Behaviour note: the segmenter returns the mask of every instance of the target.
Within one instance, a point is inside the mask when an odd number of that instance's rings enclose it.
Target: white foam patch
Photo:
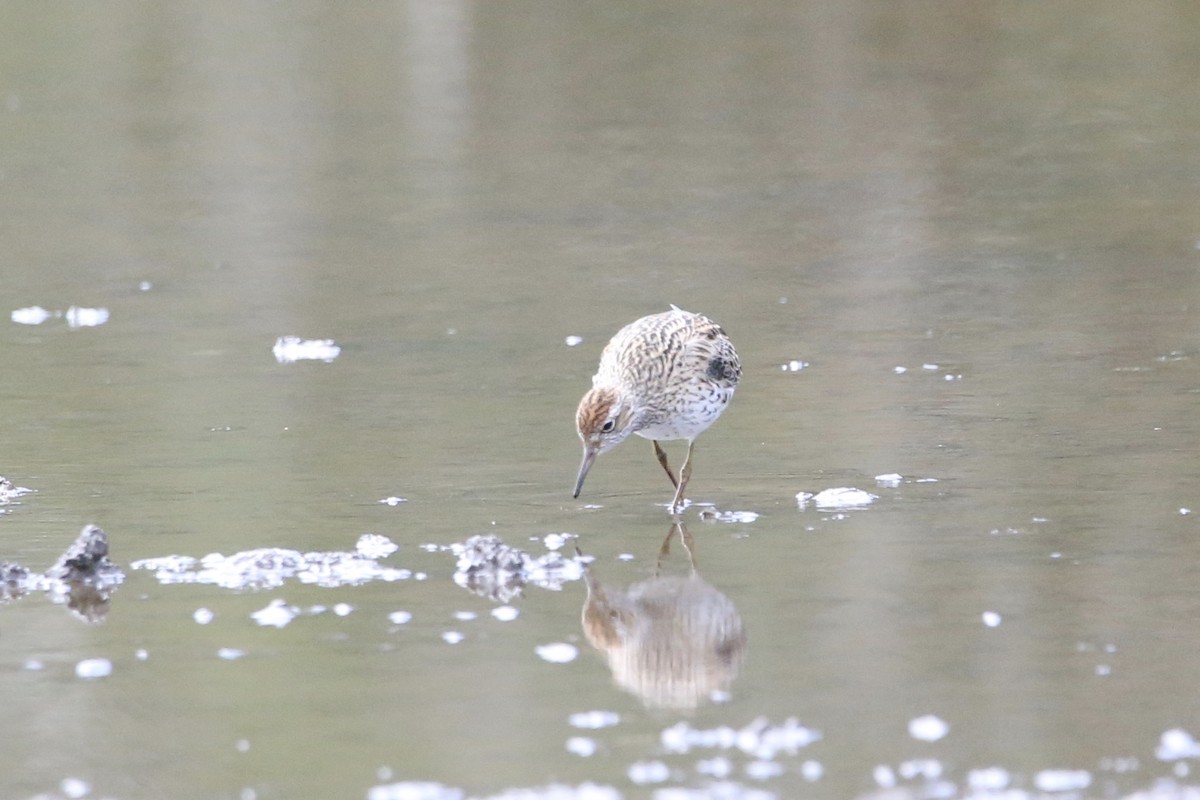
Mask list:
[[[662,731],[660,735],[660,743],[667,752],[681,754],[698,749],[739,750],[760,760],[771,760],[781,753],[793,755],[803,748],[821,739],[821,732],[803,726],[794,718],[789,718],[782,723],[773,726],[766,717],[759,717],[742,728],[736,729],[729,726],[720,726],[710,729],[693,728],[688,722],[680,722]]]
[[[94,308],[71,306],[65,312],[64,316],[70,328],[93,327],[105,324],[109,319],[109,311],[105,308]]]
[[[648,760],[632,763],[626,773],[632,782],[639,785],[643,785],[666,782],[670,777],[670,769],[664,762],[656,760]]]
[[[272,349],[277,362],[284,364],[304,360],[319,360],[328,363],[333,361],[340,355],[341,349],[332,339],[312,340],[307,340],[294,336],[284,336],[277,339]]]
[[[553,551],[561,549],[566,543],[572,539],[576,538],[574,535],[566,533],[552,533],[546,535],[542,540],[544,546],[549,550]]]
[[[466,796],[463,790],[438,783],[405,781],[404,782],[373,786],[367,792],[367,800],[463,800]]]
[[[77,677],[85,679],[93,679],[110,676],[113,670],[113,666],[110,660],[106,658],[93,658],[81,660],[75,665],[75,672]]]
[[[91,791],[91,787],[88,782],[82,779],[71,777],[63,779],[60,783],[60,789],[65,797],[74,800],[86,797]]]
[[[592,730],[615,726],[621,721],[618,713],[611,711],[593,710],[591,711],[574,713],[569,716],[568,723],[573,727]]]
[[[282,628],[291,622],[299,613],[295,607],[289,606],[281,599],[273,599],[266,607],[250,614],[251,618],[260,626]]]
[[[796,495],[797,504],[802,511],[810,504],[821,510],[854,509],[868,506],[878,499],[878,496],[866,491],[852,487],[835,487],[813,494],[805,492],[801,492]]]
[[[51,312],[39,306],[28,307],[16,309],[11,312],[11,318],[13,322],[25,325],[40,325],[52,316]]]
[[[355,551],[364,558],[375,559],[380,559],[392,554],[400,547],[387,537],[380,534],[364,534],[356,541]]]
[[[908,731],[911,737],[923,741],[937,741],[945,737],[949,731],[949,724],[934,715],[930,714],[911,719],[908,724]]]
[[[735,524],[747,524],[752,523],[758,519],[760,514],[750,511],[722,511],[708,504],[699,504],[703,506],[699,512],[700,518],[705,521]]]
[[[1000,767],[989,767],[969,771],[967,777],[967,783],[973,790],[983,792],[1000,791],[1006,789],[1012,780],[1008,771]]]
[[[1188,758],[1200,758],[1200,745],[1190,733],[1180,728],[1176,728],[1165,731],[1161,736],[1160,742],[1155,751],[1155,757],[1162,761],[1171,761]]]
[[[107,308],[102,308],[81,307],[72,305],[65,312],[60,310],[50,311],[39,306],[26,307],[13,310],[10,315],[13,322],[26,325],[39,325],[52,318],[65,320],[68,326],[73,329],[84,327],[93,327],[105,324],[109,319],[110,313]]]
[[[280,548],[262,548],[228,555],[212,553],[199,559],[190,556],[172,555],[133,561],[130,568],[154,571],[156,580],[164,584],[188,583],[211,584],[233,589],[280,587],[289,579],[330,588],[364,583],[375,580],[395,581],[418,577],[409,570],[386,567],[361,552],[302,552]],[[395,546],[385,537],[369,534],[361,538],[357,546],[372,552],[381,552]]]
[[[519,610],[512,606],[505,605],[492,609],[491,614],[497,620],[503,622],[507,622],[515,620],[519,615]]]
[[[1047,792],[1059,792],[1072,791],[1087,788],[1092,783],[1092,777],[1089,771],[1083,770],[1055,769],[1047,769],[1037,772],[1034,778],[1034,784],[1039,790]]]
[[[598,748],[597,743],[592,738],[577,736],[567,738],[565,745],[568,752],[581,757],[589,757],[595,754]]]
[[[562,664],[572,662],[578,655],[578,648],[568,643],[552,643],[550,644],[542,645],[535,648],[536,654],[545,661],[552,663]]]

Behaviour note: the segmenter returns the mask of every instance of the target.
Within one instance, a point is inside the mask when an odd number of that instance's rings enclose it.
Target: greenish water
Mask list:
[[[8,4],[0,38],[0,240],[4,243],[0,346],[4,417],[0,474],[31,490],[0,516],[0,559],[45,569],[89,521],[104,527],[126,576],[102,625],[88,625],[38,594],[0,606],[0,702],[10,716],[0,755],[3,797],[216,798],[554,796],[547,786],[573,787],[567,797],[964,797],[1008,789],[1018,796],[1120,797],[1157,786],[1170,796],[1196,791],[1188,736],[1200,736],[1195,563],[1198,519],[1197,306],[1200,301],[1200,15],[1189,5],[797,2],[578,5],[435,2],[360,5]],[[584,581],[528,587],[513,619],[455,583],[454,544],[484,533],[540,557],[547,534],[570,533],[604,588],[634,594],[655,576],[671,489],[646,442],[630,441],[598,460],[578,501],[569,497],[580,457],[572,416],[607,338],[625,323],[673,304],[713,316],[736,341],[745,375],[728,412],[698,440],[690,494],[734,521],[686,516],[709,614],[737,612],[746,642],[695,709],[650,706],[583,629]],[[164,583],[135,560],[273,548],[347,553],[369,532],[400,546],[378,562],[412,576],[327,587],[291,579],[271,589]],[[337,359],[279,364],[271,348],[285,334],[337,342]],[[72,329],[62,317],[21,325],[7,314],[28,307],[108,309],[105,324]],[[864,509],[799,508],[796,493],[855,486],[879,497]],[[298,611],[281,629],[251,616],[279,600]],[[108,658],[112,675],[82,680],[77,663]],[[690,574],[678,544],[659,572]]]

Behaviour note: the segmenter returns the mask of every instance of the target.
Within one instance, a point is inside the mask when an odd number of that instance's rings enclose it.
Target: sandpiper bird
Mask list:
[[[681,510],[689,477],[695,438],[717,419],[729,403],[741,375],[740,361],[730,339],[719,325],[703,315],[687,312],[673,305],[670,311],[646,316],[622,328],[604,348],[592,388],[581,399],[576,416],[577,429],[583,444],[583,457],[573,495],[577,498],[594,459],[634,434],[652,440],[657,459],[676,488],[671,507],[673,513]],[[659,441],[687,439],[688,451],[677,481]]]

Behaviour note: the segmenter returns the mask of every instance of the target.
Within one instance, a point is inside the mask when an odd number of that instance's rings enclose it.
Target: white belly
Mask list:
[[[653,419],[635,432],[641,437],[654,440],[692,440],[714,423],[725,409],[733,394],[733,388],[718,389],[710,385],[703,391],[693,393],[683,402],[676,404],[674,408],[655,414]]]

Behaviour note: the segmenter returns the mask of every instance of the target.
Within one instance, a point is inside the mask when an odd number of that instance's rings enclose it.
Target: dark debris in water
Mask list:
[[[15,562],[0,562],[0,602],[12,601],[30,593],[46,592],[54,602],[66,604],[70,610],[82,619],[91,622],[102,621],[108,610],[110,593],[124,580],[124,572],[107,557],[109,552],[107,534],[98,526],[89,524],[83,528],[76,540],[45,573],[36,573]]]
[[[526,584],[558,592],[565,582],[579,580],[583,575],[582,562],[577,558],[568,558],[556,550],[535,557],[517,548],[511,547],[494,535],[475,535],[463,542],[451,545],[450,549],[458,558],[454,579],[457,584],[471,592],[495,602],[505,603],[523,595]]]

